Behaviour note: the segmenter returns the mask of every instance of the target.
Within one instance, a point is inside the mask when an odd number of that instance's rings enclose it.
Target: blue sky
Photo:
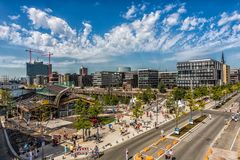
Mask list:
[[[25,64],[28,59],[28,55],[25,51],[26,48],[32,48],[48,52],[52,52],[54,55],[52,59],[54,69],[61,73],[70,72],[78,72],[80,65],[87,66],[91,72],[103,70],[115,70],[119,66],[129,66],[134,69],[147,67],[162,70],[176,70],[176,62],[196,58],[209,58],[220,59],[222,50],[224,51],[227,63],[233,68],[239,68],[240,52],[240,2],[236,0],[203,0],[199,1],[193,0],[186,1],[152,0],[133,1],[125,0],[101,0],[97,1],[89,0],[70,1],[58,0],[25,1],[13,0],[0,0],[0,75],[8,75],[11,77],[25,76]],[[47,63],[47,59],[37,54],[33,54],[34,59],[41,59]]]

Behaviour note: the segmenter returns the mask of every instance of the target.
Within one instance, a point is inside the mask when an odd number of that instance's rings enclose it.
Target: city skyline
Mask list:
[[[48,1],[35,2],[31,1],[27,2],[11,1],[14,3],[9,3],[9,1],[0,1],[0,8],[2,13],[0,16],[0,75],[8,75],[12,77],[26,76],[25,69],[28,55],[25,51],[26,48],[32,48],[54,53],[53,60],[53,69],[61,73],[72,72],[78,73],[81,65],[88,67],[91,72],[105,70],[114,71],[120,66],[128,66],[133,69],[142,68],[151,68],[161,70],[176,70],[176,62],[190,59],[201,58],[212,58],[220,61],[222,51],[224,51],[227,63],[233,68],[239,68],[238,62],[240,58],[239,50],[240,20],[239,1],[209,1],[206,6],[206,1],[197,2],[191,1],[185,3],[182,1],[163,1],[159,2],[149,1],[143,1],[140,3],[136,1],[92,1],[70,2],[62,7],[63,3],[58,1],[46,2]],[[41,58],[47,63],[47,59],[35,54],[34,59]]]

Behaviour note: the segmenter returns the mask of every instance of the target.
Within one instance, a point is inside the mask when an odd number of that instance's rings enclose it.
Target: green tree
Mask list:
[[[0,89],[0,105],[4,107],[6,109],[7,115],[7,119],[8,117],[9,110],[10,111],[12,111],[12,106],[13,106],[12,104],[13,100],[12,102],[12,97],[10,91],[5,89]]]
[[[198,108],[201,112],[201,115],[203,115],[203,111],[205,108],[206,102],[204,100],[200,100],[196,103],[198,104]]]
[[[137,121],[144,113],[143,107],[142,106],[142,102],[138,100],[137,100],[134,105],[132,109],[133,116],[136,120]]]
[[[82,101],[82,100],[79,99],[76,103],[74,107],[74,109],[76,113],[78,116],[74,122],[74,126],[77,130],[81,130],[82,128],[83,136],[83,140],[85,140],[85,130],[90,129],[92,127],[92,123],[90,117],[89,109],[90,107],[87,103]]]
[[[175,87],[172,92],[173,98],[175,101],[181,100],[184,99],[184,98],[186,94],[186,90],[182,88]]]
[[[83,139],[85,142],[85,129],[90,129],[92,127],[92,123],[89,118],[90,117],[84,116],[78,116],[76,120],[74,122],[74,127],[78,130],[82,130],[83,135]]]
[[[166,86],[161,80],[158,85],[158,89],[160,93],[166,93]]]

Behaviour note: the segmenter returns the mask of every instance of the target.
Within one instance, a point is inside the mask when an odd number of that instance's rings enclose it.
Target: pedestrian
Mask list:
[[[29,152],[29,160],[32,160],[33,158],[33,153],[31,149]]]
[[[94,151],[96,155],[97,158],[99,158],[99,149],[97,145],[96,145],[94,149]]]
[[[38,156],[38,149],[36,147],[34,150],[34,158],[37,158]]]
[[[210,121],[212,117],[210,113],[209,116]]]
[[[126,160],[128,160],[128,156],[129,152],[128,154],[128,149],[126,149]]]
[[[66,157],[68,150],[68,146],[66,144],[64,147],[64,154]]]
[[[165,130],[161,129],[161,135],[164,136],[164,131]]]

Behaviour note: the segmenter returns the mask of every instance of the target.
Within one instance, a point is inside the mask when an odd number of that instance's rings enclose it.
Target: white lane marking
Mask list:
[[[237,137],[240,131],[240,126],[239,128],[236,135],[235,136],[235,137],[230,148],[231,152],[232,150],[232,149],[235,143]]]

